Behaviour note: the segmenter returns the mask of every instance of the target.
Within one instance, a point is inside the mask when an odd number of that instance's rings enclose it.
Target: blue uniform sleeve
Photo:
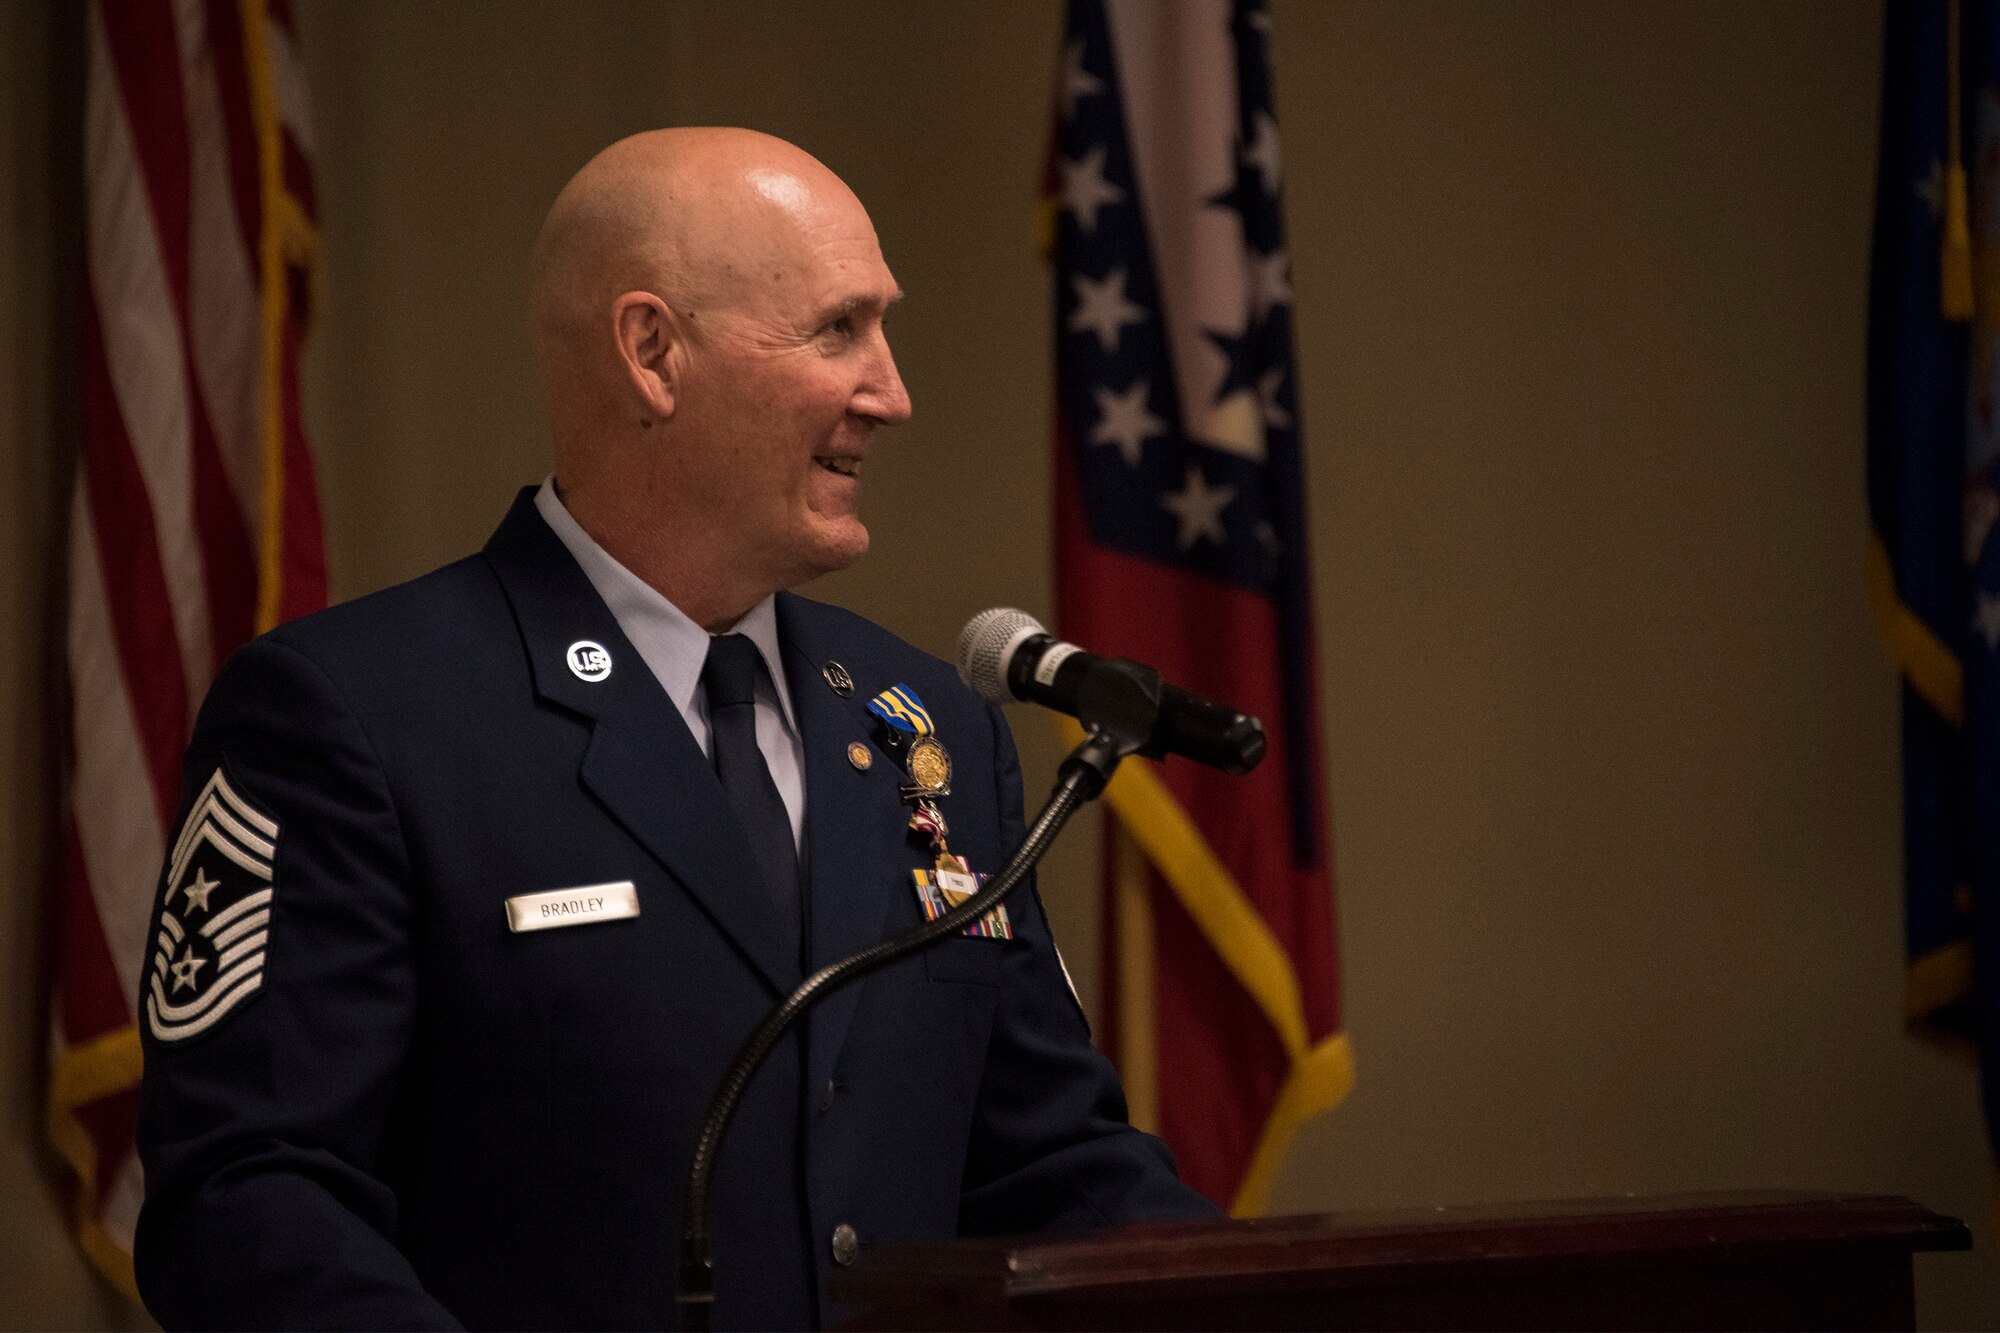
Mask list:
[[[154,912],[139,1012],[146,1066],[138,1140],[148,1186],[134,1247],[138,1282],[149,1311],[168,1328],[456,1328],[452,1315],[425,1291],[396,1244],[395,1196],[379,1175],[385,1124],[412,1039],[415,1007],[410,873],[395,809],[372,743],[322,670],[291,647],[263,638],[228,662],[202,709],[183,775],[190,802],[170,852]]]
[[[1218,1216],[1220,1209],[1177,1179],[1169,1150],[1161,1141],[1130,1126],[1122,1089],[1110,1063],[1091,1046],[1087,1026],[1055,951],[1044,911],[1031,882],[1009,899],[1017,935],[1033,947],[1012,950],[977,1101],[960,1208],[960,1234],[1004,1234],[1050,1227],[1082,1227]],[[987,708],[993,730],[1003,845],[1011,851],[1025,834],[1020,765],[1008,726],[997,708]]]

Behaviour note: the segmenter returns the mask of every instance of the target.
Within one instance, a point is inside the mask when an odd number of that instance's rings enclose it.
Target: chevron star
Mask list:
[[[1069,43],[1066,54],[1061,93],[1063,120],[1074,119],[1077,103],[1087,96],[1103,91],[1103,82],[1083,69],[1084,44],[1080,39]]]
[[[182,989],[197,986],[196,973],[207,964],[207,959],[194,957],[191,943],[184,948],[181,958],[170,965],[169,970],[173,977],[172,991],[177,992]]]
[[[1990,650],[2000,650],[2000,596],[1981,591],[1976,598],[1975,625]]]
[[[1145,310],[1126,297],[1127,271],[1123,268],[1114,269],[1100,281],[1095,281],[1079,273],[1071,279],[1078,304],[1065,325],[1071,333],[1088,330],[1096,334],[1104,351],[1111,354],[1117,351],[1122,328],[1128,325],[1144,323],[1146,316]]]
[[[1262,322],[1276,306],[1291,304],[1292,293],[1289,281],[1289,260],[1285,251],[1278,250],[1268,254],[1256,254],[1251,261],[1251,300],[1255,319]]]
[[[1210,487],[1198,465],[1190,463],[1187,470],[1183,490],[1163,496],[1160,502],[1163,508],[1174,514],[1180,524],[1176,542],[1182,551],[1190,550],[1198,540],[1206,539],[1226,546],[1227,534],[1221,520],[1222,511],[1235,498],[1236,490],[1233,486]]]
[[[1090,444],[1114,444],[1126,464],[1134,468],[1140,463],[1145,441],[1165,433],[1166,423],[1148,411],[1149,380],[1139,380],[1122,394],[1101,386],[1093,390],[1102,415],[1089,434]]]
[[[211,893],[220,886],[220,881],[209,879],[202,868],[197,868],[196,876],[193,881],[183,886],[182,892],[190,907],[195,910],[208,911],[210,906],[208,900]]]
[[[1106,147],[1099,144],[1078,160],[1065,160],[1061,165],[1063,180],[1061,195],[1064,208],[1075,215],[1084,232],[1094,232],[1100,207],[1122,201],[1126,196],[1121,188],[1104,178]]]
[[[1260,111],[1255,114],[1252,140],[1242,146],[1241,155],[1244,162],[1256,169],[1266,193],[1275,194],[1280,183],[1279,137],[1275,120],[1268,112]]]

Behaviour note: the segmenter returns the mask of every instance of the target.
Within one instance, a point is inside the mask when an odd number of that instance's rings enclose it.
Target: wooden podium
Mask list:
[[[836,1275],[829,1294],[849,1311],[848,1328],[913,1329],[1913,1329],[1913,1252],[1970,1248],[1967,1226],[1898,1197],[1787,1193],[1689,1195],[1143,1226],[1100,1232],[880,1248]]]

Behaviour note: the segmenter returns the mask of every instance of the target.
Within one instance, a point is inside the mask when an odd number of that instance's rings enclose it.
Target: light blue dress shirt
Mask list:
[[[534,499],[539,512],[577,561],[619,625],[674,704],[705,755],[710,751],[710,732],[706,695],[700,680],[711,636],[665,597],[618,562],[577,524],[560,499],[552,476],[545,480]],[[755,703],[755,726],[758,743],[789,816],[796,847],[803,859],[803,828],[805,815],[804,756],[780,653],[773,597],[767,597],[744,615],[730,631],[748,636],[762,654],[770,677],[758,681]]]

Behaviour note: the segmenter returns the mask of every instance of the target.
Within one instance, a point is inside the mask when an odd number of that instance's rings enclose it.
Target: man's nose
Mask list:
[[[857,398],[856,411],[890,426],[904,424],[912,414],[912,404],[885,337],[877,332],[878,347],[871,373]]]

